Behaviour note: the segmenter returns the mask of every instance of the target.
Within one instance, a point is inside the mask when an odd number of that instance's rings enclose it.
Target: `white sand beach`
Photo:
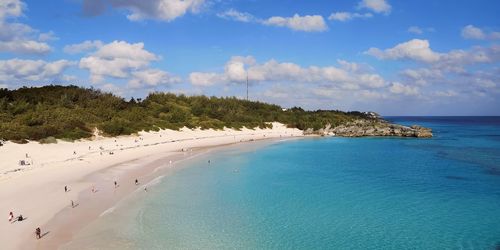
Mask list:
[[[50,238],[52,242],[56,242],[62,230],[50,227],[56,224],[47,224],[61,211],[71,207],[72,200],[78,205],[85,199],[93,199],[92,192],[93,187],[99,190],[96,200],[101,198],[100,207],[107,206],[111,207],[133,190],[143,188],[142,184],[137,186],[133,184],[134,175],[140,176],[142,168],[155,161],[170,155],[168,164],[174,167],[182,152],[189,152],[195,149],[264,139],[298,137],[303,136],[302,130],[286,128],[283,124],[273,123],[273,129],[243,129],[238,131],[233,129],[215,130],[183,129],[179,131],[163,130],[156,132],[142,132],[137,135],[109,138],[99,137],[89,140],[70,142],[59,141],[54,144],[40,144],[36,141],[25,144],[6,143],[0,147],[0,214],[6,216],[0,222],[0,241],[1,249],[52,249],[58,245],[47,245],[42,243]],[[92,218],[92,216],[85,213],[84,209],[94,209],[89,205],[75,207],[73,215]],[[116,179],[121,187],[120,194],[111,199],[107,195],[113,192],[113,183]],[[9,222],[8,217],[11,210],[15,217],[21,215],[27,219],[21,221]],[[41,227],[43,238],[37,241],[34,233],[37,227]],[[72,232],[66,232],[65,238],[70,240]],[[109,180],[109,185],[101,183],[104,180]],[[95,178],[96,173],[100,174],[102,178]],[[68,193],[63,189],[68,186]]]

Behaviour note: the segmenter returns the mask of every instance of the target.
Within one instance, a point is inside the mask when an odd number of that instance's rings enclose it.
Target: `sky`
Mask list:
[[[500,1],[490,0],[406,0],[205,0],[0,0],[0,88],[15,89],[24,86],[40,86],[49,84],[74,85],[99,89],[128,98],[144,98],[149,92],[164,91],[189,95],[230,96],[246,99],[246,78],[249,82],[249,99],[272,103],[287,107],[300,106],[308,110],[327,109],[374,111],[384,115],[500,115]]]

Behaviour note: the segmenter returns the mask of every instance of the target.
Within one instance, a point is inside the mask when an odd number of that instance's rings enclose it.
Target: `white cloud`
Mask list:
[[[24,54],[45,54],[51,51],[51,50],[50,46],[45,43],[41,43],[36,41],[28,40],[21,40],[19,41],[0,41],[0,52],[10,52]]]
[[[458,93],[456,91],[452,90],[448,90],[444,91],[436,91],[434,94],[435,96],[440,97],[453,97],[458,96]]]
[[[158,69],[150,68],[150,64],[155,61],[160,60],[161,57],[146,50],[143,43],[130,43],[123,41],[116,41],[106,44],[98,41],[86,41],[79,44],[71,45],[65,48],[65,51],[75,53],[93,49],[95,50],[85,57],[81,58],[79,65],[80,68],[89,70],[90,75],[90,79],[93,84],[101,85],[107,81],[109,77],[119,79],[128,79],[127,87],[133,89],[137,89],[145,87],[153,87],[178,83],[182,80],[179,77],[172,75],[168,72]]]
[[[328,27],[323,17],[319,15],[309,15],[301,16],[297,14],[291,17],[287,17],[275,16],[265,19],[258,18],[249,13],[239,11],[231,9],[224,12],[217,14],[218,17],[230,20],[248,23],[256,23],[265,25],[270,26],[285,27],[296,31],[313,32],[319,32],[326,31]]]
[[[59,40],[59,39],[52,30],[48,32],[39,34],[38,39],[39,41],[43,42]]]
[[[218,17],[228,19],[237,21],[242,22],[253,22],[258,20],[252,15],[248,13],[244,12],[240,12],[236,10],[232,9],[227,10],[227,11],[220,13],[217,14]]]
[[[410,96],[416,96],[420,94],[418,87],[406,85],[396,82],[394,82],[390,88],[389,87],[390,92],[396,94],[400,94]]]
[[[412,26],[408,28],[408,32],[415,34],[422,34],[424,33],[422,29],[420,27],[416,26]]]
[[[0,60],[0,82],[11,83],[9,82],[42,81],[48,81],[53,80],[62,76],[63,71],[70,66],[74,65],[75,63],[70,61],[64,60],[60,60],[52,62],[49,62],[41,60],[34,60],[12,59],[7,60]]]
[[[444,77],[444,73],[441,70],[437,69],[419,68],[421,69],[407,69],[402,71],[401,74],[403,76],[415,83],[420,85],[424,85],[429,83],[431,81],[435,82],[436,81],[440,80]]]
[[[126,17],[132,21],[137,21],[147,19],[152,19],[170,22],[171,21],[188,13],[198,13],[206,1],[204,0],[129,0],[84,0],[84,9],[88,15],[96,15],[101,14],[108,4],[113,7],[127,10],[129,13]]]
[[[433,64],[436,68],[445,69],[449,71],[461,71],[463,66],[468,65],[482,63],[492,63],[500,61],[500,45],[493,45],[490,47],[481,47],[477,46],[467,51],[465,50],[454,50],[444,53],[440,53],[433,51],[430,47],[428,40],[413,39],[413,40],[398,44],[392,48],[383,50],[376,48],[371,48],[364,53],[382,60],[392,60],[405,59],[423,62]]]
[[[247,75],[250,83],[277,82],[302,83],[310,83],[325,86],[334,86],[338,88],[345,89],[374,88],[380,88],[387,85],[385,81],[380,75],[367,71],[361,70],[361,66],[357,64],[339,60],[340,68],[333,66],[321,67],[315,66],[303,67],[297,64],[288,62],[279,62],[275,60],[270,60],[260,64],[256,62],[254,58],[250,56],[246,57],[237,56],[230,59],[226,64],[222,73],[208,72],[192,72],[189,77],[191,83],[196,86],[210,86],[216,84],[245,83]]]
[[[385,0],[363,0],[358,4],[359,8],[364,8],[369,9],[377,13],[381,13],[388,14],[391,12],[392,6]]]
[[[140,88],[144,86],[154,87],[160,85],[164,85],[176,83],[179,83],[181,79],[179,77],[171,76],[168,72],[157,69],[146,69],[146,70],[131,72],[132,79],[128,83],[129,87],[134,88]]]
[[[359,13],[343,12],[334,12],[336,13],[332,13],[328,18],[330,20],[344,22],[354,19],[359,18],[369,18],[373,17],[373,14],[369,13],[365,13],[363,14]]]
[[[435,32],[435,29],[431,27],[423,28],[422,28],[418,26],[410,26],[407,30],[407,32],[414,34],[420,35],[425,33],[428,32]]]
[[[52,32],[39,34],[38,41],[35,38],[38,33],[38,31],[25,24],[19,23],[12,20],[23,15],[23,9],[25,8],[25,4],[19,0],[2,0],[0,3],[0,52],[8,52],[24,54],[45,54],[51,51],[50,46],[44,41],[51,40],[47,38],[55,38]]]
[[[25,4],[19,0],[3,0],[1,1],[0,2],[0,20],[4,20],[9,17],[17,17],[21,16],[24,8],[25,8]]]
[[[491,40],[495,40],[500,39],[500,32],[493,31],[493,32],[488,33],[484,32],[481,28],[476,27],[472,25],[467,25],[462,29],[461,33],[462,37],[466,39],[483,40],[489,39]]]
[[[102,82],[104,77],[125,78],[130,77],[130,71],[144,69],[153,61],[159,60],[159,57],[152,53],[144,49],[144,43],[139,43],[131,44],[124,41],[114,41],[114,42],[104,45],[95,52],[88,56],[84,57],[80,60],[79,67],[85,69],[89,70],[91,77],[91,81],[95,83]]]
[[[227,80],[222,78],[219,74],[215,73],[194,72],[189,75],[189,80],[193,85],[205,87],[214,85],[218,83],[223,83]]]
[[[76,54],[89,51],[98,49],[103,46],[103,42],[99,40],[89,41],[91,40],[86,40],[86,41],[76,44],[66,45],[63,49],[64,52],[70,54]]]
[[[481,40],[486,38],[486,36],[482,30],[472,25],[468,25],[463,28],[461,33],[463,38],[470,39],[477,39]]]
[[[435,62],[439,60],[442,55],[431,50],[428,40],[414,39],[400,44],[399,44],[392,48],[381,50],[377,48],[371,48],[367,51],[365,53],[373,56],[379,59],[390,59],[394,60],[399,59],[407,59],[425,62]]]
[[[268,19],[263,21],[263,24],[271,26],[286,27],[296,31],[315,32],[319,32],[326,31],[328,28],[325,22],[323,17],[319,15],[308,15],[302,16],[295,14],[294,16],[290,17],[273,16]]]

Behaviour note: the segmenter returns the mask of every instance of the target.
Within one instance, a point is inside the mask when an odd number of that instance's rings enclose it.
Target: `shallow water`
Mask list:
[[[454,117],[388,117],[389,120],[402,124],[418,124],[433,128],[435,136],[431,139],[365,138],[317,138],[283,142],[246,145],[225,148],[183,163],[184,167],[163,178],[146,193],[138,192],[83,230],[65,249],[329,249],[494,249],[500,245],[500,118]]]

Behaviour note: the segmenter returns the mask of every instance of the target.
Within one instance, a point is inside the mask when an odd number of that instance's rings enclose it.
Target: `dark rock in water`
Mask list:
[[[326,128],[315,131],[311,129],[306,130],[304,134],[334,135],[344,137],[354,137],[377,136],[385,136],[406,137],[429,138],[433,136],[431,129],[415,125],[409,127],[396,124],[392,124],[380,119],[368,119],[366,120],[358,120],[334,127],[327,126]]]

